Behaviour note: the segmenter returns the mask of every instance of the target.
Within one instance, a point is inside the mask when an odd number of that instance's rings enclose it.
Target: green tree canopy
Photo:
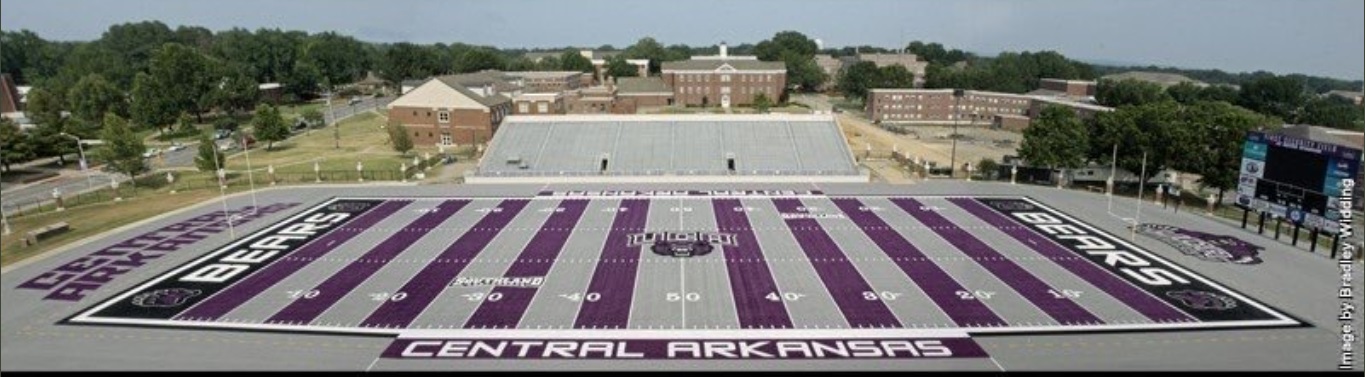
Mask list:
[[[627,62],[625,57],[621,55],[617,55],[607,59],[606,68],[608,75],[612,77],[633,77],[638,76],[638,72],[636,66]]]
[[[1286,76],[1275,76],[1271,75],[1253,80],[1242,84],[1240,89],[1238,105],[1263,114],[1274,116],[1291,121],[1296,119],[1307,98],[1303,84],[1296,79]]]
[[[259,141],[263,141],[267,143],[266,151],[273,150],[273,144],[277,142],[284,141],[290,135],[290,128],[285,122],[278,108],[268,104],[264,104],[257,107],[253,121],[253,132]]]
[[[401,125],[390,125],[388,128],[390,143],[394,150],[405,156],[412,150],[414,146],[411,137],[408,133],[408,129]]]
[[[7,172],[12,164],[27,161],[33,158],[35,147],[31,135],[20,131],[17,125],[12,122],[9,118],[0,117],[0,163]]]
[[[594,68],[591,60],[583,56],[578,51],[566,51],[559,56],[560,69],[565,71],[588,72],[588,73],[593,72]]]
[[[226,156],[217,150],[217,145],[210,137],[207,133],[200,135],[195,160],[195,165],[198,170],[204,172],[213,172],[222,167],[226,166]]]
[[[1162,101],[1171,100],[1172,96],[1159,84],[1132,79],[1123,80],[1102,80],[1098,83],[1096,91],[1096,101],[1104,106],[1117,107],[1129,105],[1140,105]],[[1179,92],[1185,88],[1175,90]]]
[[[140,73],[134,78],[133,88],[130,94],[130,115],[133,122],[140,126],[149,127],[163,131],[174,123],[179,113],[167,93],[162,87],[158,80],[145,73]]]
[[[1019,150],[1020,156],[1033,166],[1045,166],[1053,168],[1077,168],[1085,164],[1087,150],[1089,146],[1086,127],[1071,109],[1061,106],[1054,105],[1044,108],[1039,116],[1023,133],[1024,138]]]
[[[762,41],[754,47],[754,52],[760,61],[782,61],[786,65],[788,85],[797,87],[803,90],[813,90],[826,80],[826,76],[823,71],[813,60],[814,56],[818,51],[818,47],[815,42],[801,33],[794,31],[784,31],[776,33],[771,39]]]
[[[121,116],[128,116],[128,104],[125,98],[124,92],[97,74],[91,74],[82,78],[67,94],[66,98],[72,115],[83,122],[90,123],[99,123],[103,121],[104,114],[111,112]]]
[[[106,114],[101,137],[104,143],[97,155],[115,171],[133,177],[147,169],[146,162],[142,156],[146,148],[142,140],[132,130],[124,119],[114,114]]]

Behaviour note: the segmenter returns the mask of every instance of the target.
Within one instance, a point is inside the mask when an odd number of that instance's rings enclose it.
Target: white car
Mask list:
[[[158,148],[151,148],[144,152],[142,156],[145,158],[150,158],[160,154],[161,150]]]
[[[170,152],[182,150],[186,148],[186,145],[183,144],[179,142],[174,142],[166,151]]]

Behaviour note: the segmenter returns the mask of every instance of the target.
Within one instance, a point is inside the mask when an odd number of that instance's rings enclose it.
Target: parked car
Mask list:
[[[180,142],[173,142],[173,144],[166,150],[169,152],[177,151],[185,149],[186,147],[187,146]]]
[[[150,158],[160,154],[161,150],[158,148],[149,148],[144,152],[142,156],[145,158]]]
[[[353,106],[360,104],[363,100],[359,97],[352,97],[348,103],[348,105]]]
[[[214,137],[215,140],[220,140],[225,139],[231,136],[232,132],[231,130],[223,129],[215,130]]]

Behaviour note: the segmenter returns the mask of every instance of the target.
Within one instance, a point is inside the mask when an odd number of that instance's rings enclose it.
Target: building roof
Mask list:
[[[662,94],[672,95],[672,90],[660,77],[622,77],[617,80],[617,95]]]
[[[440,76],[427,80],[390,103],[388,107],[449,108],[474,109],[483,109],[510,101],[510,95],[514,95],[520,87],[505,81],[501,72],[493,71],[485,71],[476,73]],[[485,93],[484,88],[493,88],[490,93]]]
[[[1120,81],[1130,79],[1155,83],[1168,87],[1184,82],[1190,82],[1198,86],[1207,86],[1208,84],[1179,74],[1158,72],[1132,71],[1128,72],[1107,75],[1100,78],[1100,80],[1111,80]]]
[[[1319,126],[1285,124],[1279,129],[1273,129],[1267,130],[1268,133],[1289,135],[1294,137],[1316,141],[1346,146],[1359,149],[1361,145],[1365,145],[1365,133],[1358,131],[1345,130]]]
[[[1349,99],[1355,99],[1357,100],[1365,96],[1365,93],[1352,91],[1340,90],[1332,90],[1325,93],[1323,95],[1332,96],[1336,96]]]
[[[786,71],[785,63],[753,60],[699,60],[694,59],[690,60],[663,62],[661,66],[661,71],[680,70],[704,70],[713,71],[718,70],[725,66],[728,66],[736,70],[744,71],[748,70],[755,71]]]
[[[518,77],[528,79],[567,79],[573,76],[584,74],[583,72],[573,71],[512,71],[510,72],[504,72],[505,75],[514,77]]]
[[[534,61],[538,61],[544,58],[549,57],[554,57],[556,58],[564,52],[561,51],[559,52],[528,52],[523,54],[522,56]]]
[[[505,120],[479,164],[476,175],[486,177],[563,176],[594,176],[601,175],[634,176],[682,175],[701,176],[734,175],[860,175],[851,152],[833,117],[828,115],[765,114],[761,115],[650,115],[591,115],[511,116]],[[729,171],[727,158],[734,158],[735,171]],[[600,171],[603,158],[608,160],[606,171]]]

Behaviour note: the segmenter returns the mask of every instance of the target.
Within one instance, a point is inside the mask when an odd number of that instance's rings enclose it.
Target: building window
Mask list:
[[[548,106],[548,102],[539,102],[537,108],[538,112],[541,113],[548,113],[549,111]]]
[[[528,103],[523,102],[518,104],[518,108],[520,113],[528,113],[529,111],[529,107]]]
[[[450,116],[449,112],[443,111],[439,112],[438,113],[438,122],[443,123],[449,123],[450,121]]]
[[[730,82],[731,80],[731,76],[729,75],[721,75],[720,77],[720,81],[723,82]]]

